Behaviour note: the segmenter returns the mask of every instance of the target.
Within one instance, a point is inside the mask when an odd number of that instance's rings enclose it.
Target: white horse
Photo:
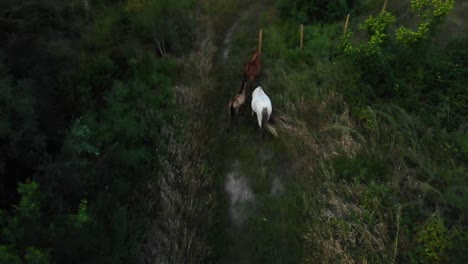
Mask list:
[[[255,111],[257,118],[260,129],[265,128],[271,133],[275,136],[277,136],[277,131],[267,122],[270,118],[272,111],[272,104],[270,99],[267,95],[263,90],[261,86],[259,86],[253,91],[251,105],[252,109],[252,116]]]

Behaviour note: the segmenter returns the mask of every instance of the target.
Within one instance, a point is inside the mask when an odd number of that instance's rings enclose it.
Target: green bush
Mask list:
[[[365,208],[371,212],[371,214],[376,214],[377,212],[382,213],[387,210],[391,209],[394,204],[395,199],[392,193],[392,190],[387,185],[383,184],[377,184],[374,182],[372,182],[366,186],[364,193],[360,197],[359,203],[363,205]]]
[[[76,214],[72,212],[59,215],[51,215],[47,213],[47,206],[43,204],[47,199],[40,189],[38,183],[33,181],[27,183],[19,184],[18,192],[21,196],[21,200],[15,208],[14,212],[10,214],[6,214],[0,210],[0,233],[2,236],[1,243],[6,245],[0,245],[0,263],[24,263],[31,264],[35,263],[39,264],[52,263],[52,255],[66,254],[64,249],[59,246],[55,248],[63,251],[51,253],[51,247],[60,243],[64,245],[70,245],[69,241],[62,241],[63,238],[70,239],[79,232],[86,232],[86,227],[90,220],[86,201],[81,202]]]
[[[421,248],[420,255],[425,262],[430,263],[441,263],[446,262],[448,258],[447,254],[447,250],[450,245],[449,233],[447,228],[444,223],[443,219],[438,216],[434,216],[429,219],[422,228],[417,234],[417,241]]]

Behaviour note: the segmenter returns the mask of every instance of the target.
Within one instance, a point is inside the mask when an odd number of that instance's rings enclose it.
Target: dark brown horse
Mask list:
[[[245,69],[244,67],[243,80],[244,82],[249,81],[249,89],[250,91],[252,86],[254,81],[259,74],[261,69],[260,58],[261,54],[260,51],[256,51],[253,56],[250,62],[246,64]]]
[[[228,109],[229,114],[228,119],[228,123],[227,132],[229,132],[230,126],[230,121],[231,117],[234,117],[238,115],[242,105],[245,103],[246,99],[246,82],[243,80],[241,84],[241,88],[239,92],[229,101]]]

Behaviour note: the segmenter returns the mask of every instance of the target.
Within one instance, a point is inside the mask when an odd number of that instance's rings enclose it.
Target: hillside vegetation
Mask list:
[[[453,1],[414,1],[404,6],[401,1],[391,1],[382,13],[383,1],[322,1],[322,3],[298,1],[279,1],[280,18],[265,30],[270,37],[265,43],[264,64],[267,68],[264,83],[268,87],[278,110],[276,120],[283,133],[282,139],[294,155],[303,162],[304,172],[297,180],[302,182],[304,198],[304,210],[308,211],[308,219],[303,221],[304,257],[306,262],[375,263],[465,263],[467,253],[467,209],[464,202],[467,198],[468,171],[467,102],[467,31],[455,36],[445,35],[440,30],[452,8],[467,8]],[[303,50],[298,48],[298,23],[305,23],[305,41]],[[351,13],[350,28],[343,34],[344,17],[338,14]],[[436,45],[435,36],[446,39]],[[327,10],[326,15],[316,10]]]

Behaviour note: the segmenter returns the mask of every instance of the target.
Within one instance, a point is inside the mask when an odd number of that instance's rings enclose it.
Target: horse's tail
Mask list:
[[[262,111],[262,128],[264,128],[269,131],[272,135],[276,137],[278,136],[277,131],[277,129],[273,127],[273,126],[268,123],[268,114],[267,109],[265,106]]]
[[[278,130],[271,125],[272,124],[266,123],[265,127],[272,135],[276,137],[278,136],[277,131]]]
[[[230,106],[229,113],[230,111],[230,116],[233,117],[235,116],[236,112],[236,110],[234,106],[234,103],[231,103]]]
[[[268,117],[267,109],[265,106],[262,111],[262,122],[261,120],[262,128],[264,128],[266,126]]]

